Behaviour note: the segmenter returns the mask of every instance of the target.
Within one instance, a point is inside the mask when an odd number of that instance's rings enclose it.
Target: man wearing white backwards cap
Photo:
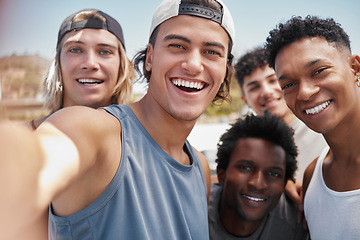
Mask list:
[[[20,164],[32,161],[32,167],[26,170],[20,167],[11,176],[13,181],[8,181],[7,185],[0,185],[1,189],[9,189],[23,178],[26,172],[30,179],[26,181],[26,191],[19,194],[22,199],[27,199],[27,206],[22,206],[21,219],[31,216],[34,220],[39,211],[44,211],[50,201],[49,232],[49,239],[182,239],[209,239],[207,201],[210,185],[209,168],[206,159],[193,148],[186,139],[198,118],[213,101],[226,99],[232,73],[232,57],[231,50],[234,39],[234,26],[229,12],[222,2],[213,0],[203,1],[165,0],[154,13],[148,47],[138,54],[135,63],[139,69],[142,64],[144,77],[148,80],[148,91],[140,101],[129,105],[114,105],[98,110],[81,107],[71,107],[60,110],[48,119],[33,133],[12,124],[0,124],[0,140],[9,143],[6,147],[0,146],[0,159],[6,156],[7,161],[1,163],[2,169],[10,169],[14,163]],[[17,200],[13,198],[3,204],[2,208],[15,208]],[[10,151],[15,148],[22,151]]]

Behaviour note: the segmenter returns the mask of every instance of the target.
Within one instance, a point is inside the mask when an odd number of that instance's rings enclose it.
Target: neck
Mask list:
[[[284,115],[283,119],[287,125],[290,125],[296,118],[296,116],[290,111],[289,111]]]
[[[360,163],[360,147],[359,149],[360,136],[359,131],[360,133],[360,107],[354,111],[353,110],[353,114],[349,114],[339,123],[334,127],[328,131],[324,130],[323,135],[329,146],[331,150],[334,155],[334,160],[337,161],[337,159],[345,163],[351,161],[355,163]]]
[[[175,159],[181,163],[187,165],[190,163],[189,158],[187,154],[183,149],[186,140],[196,122],[197,121],[185,121],[176,119],[166,112],[156,104],[150,104],[146,100],[146,95],[144,98],[137,102],[130,105],[131,108],[142,124],[147,131],[157,144],[166,152]]]

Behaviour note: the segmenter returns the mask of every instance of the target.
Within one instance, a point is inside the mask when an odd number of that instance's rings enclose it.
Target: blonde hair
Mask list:
[[[62,44],[59,44],[57,48],[56,55],[52,61],[43,81],[42,87],[42,91],[44,99],[44,106],[52,113],[62,108],[63,108],[63,98],[64,96],[63,81],[60,64],[60,55],[62,48]],[[127,56],[124,47],[119,39],[119,48],[120,64],[119,69],[118,80],[114,90],[112,94],[111,100],[111,104],[127,104],[131,100],[132,92],[132,86],[133,80],[136,76],[133,64],[132,63]],[[93,11],[85,11],[80,13],[74,18],[74,22],[94,18],[100,19],[105,22],[107,20],[97,13]]]

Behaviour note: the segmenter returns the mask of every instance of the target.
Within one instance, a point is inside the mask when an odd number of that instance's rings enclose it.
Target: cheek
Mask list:
[[[109,75],[112,76],[110,77],[116,81],[114,82],[117,82],[119,75],[119,65],[117,65],[113,64],[115,65],[110,65],[108,66],[112,66],[109,70],[108,68]]]
[[[226,180],[224,186],[226,185],[228,187],[233,189],[236,188],[241,188],[242,186],[243,185],[247,183],[247,178],[245,174],[241,174],[240,172],[234,170],[232,171],[228,171],[226,175]]]
[[[75,60],[71,58],[61,57],[60,60],[60,66],[61,72],[63,77],[67,77],[70,73],[71,75],[71,71],[76,68],[77,64]]]
[[[293,94],[286,94],[284,95],[283,95],[285,102],[285,103],[291,110],[295,110],[293,109],[295,98],[294,100],[295,95]]]

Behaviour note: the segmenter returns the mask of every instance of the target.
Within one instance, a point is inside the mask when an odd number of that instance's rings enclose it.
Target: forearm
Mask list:
[[[12,239],[24,229],[28,226],[45,212],[47,208],[46,204],[41,204],[37,196],[39,192],[38,177],[44,162],[42,151],[39,143],[32,132],[25,126],[19,124],[7,122],[0,122],[0,189],[2,197],[0,199],[0,239]]]
[[[78,170],[79,163],[76,148],[73,142],[49,123],[37,132],[33,132],[23,125],[8,122],[6,123],[2,122],[0,125],[0,189],[2,196],[0,206],[0,239],[12,238],[34,226],[43,232],[45,222],[43,217],[48,208],[48,205],[56,195],[60,192],[72,181]],[[32,234],[40,233],[35,229]],[[28,239],[32,239],[29,235]]]

